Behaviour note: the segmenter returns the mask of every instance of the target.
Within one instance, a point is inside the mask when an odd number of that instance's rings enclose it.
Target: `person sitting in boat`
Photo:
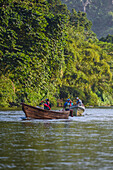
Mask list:
[[[70,99],[70,106],[73,106],[73,103]]]
[[[63,111],[65,108],[66,111],[70,110],[70,116],[74,117],[73,116],[73,110],[70,109],[70,108],[73,104],[71,100],[70,99],[66,99],[68,100],[64,103]]]
[[[44,109],[49,110],[51,110],[51,104],[49,103],[49,99],[46,99],[46,103],[44,105]]]
[[[41,107],[45,106],[44,105],[43,103],[44,103],[43,99],[39,105]]]
[[[82,106],[82,100],[79,99],[79,97],[75,98],[77,99],[76,104],[80,106]]]
[[[68,100],[64,103],[63,110],[65,109],[66,111],[70,110],[70,99],[66,99]]]

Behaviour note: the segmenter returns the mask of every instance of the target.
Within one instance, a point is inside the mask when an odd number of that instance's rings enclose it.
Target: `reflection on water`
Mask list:
[[[86,109],[84,116],[80,117],[71,117],[67,120],[28,120],[24,121],[20,118],[25,116],[22,111],[0,111],[0,132],[1,136],[0,141],[0,168],[3,169],[65,169],[78,169],[76,170],[88,169],[103,170],[112,169],[113,165],[113,109]]]

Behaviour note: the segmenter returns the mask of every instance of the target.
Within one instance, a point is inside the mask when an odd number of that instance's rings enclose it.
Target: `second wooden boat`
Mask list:
[[[73,116],[82,116],[84,111],[85,111],[85,106],[84,105],[80,106],[78,105],[74,105],[69,108],[73,110]]]
[[[43,119],[68,119],[70,112],[71,111],[65,111],[51,110],[46,110],[40,107],[37,107],[33,106],[23,103],[22,104],[22,109],[24,112],[27,118]]]

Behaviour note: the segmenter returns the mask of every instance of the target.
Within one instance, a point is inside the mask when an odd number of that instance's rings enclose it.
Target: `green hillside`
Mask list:
[[[23,102],[35,105],[39,104],[42,99],[49,98],[52,104],[56,105],[57,99],[61,98],[65,99],[69,97],[74,101],[78,95],[81,98],[86,106],[93,105],[93,106],[108,105],[113,105],[113,80],[112,76],[113,72],[112,68],[113,54],[113,41],[108,42],[109,36],[104,39],[98,40],[96,34],[91,29],[92,23],[87,18],[86,13],[74,10],[74,8],[71,13],[65,4],[62,4],[60,0],[6,0],[8,1],[1,0],[0,3],[0,72],[0,107],[18,105]]]

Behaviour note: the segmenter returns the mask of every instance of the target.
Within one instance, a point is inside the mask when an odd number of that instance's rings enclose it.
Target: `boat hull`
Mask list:
[[[74,105],[76,106],[72,106],[71,108],[73,111],[73,116],[82,116],[84,111],[85,111],[85,107],[84,106],[80,106]]]
[[[42,108],[38,107],[31,106],[24,103],[22,103],[22,109],[24,112],[27,118],[43,119],[68,119],[70,112],[71,111],[59,111],[55,110],[57,111],[50,110],[46,110]]]

